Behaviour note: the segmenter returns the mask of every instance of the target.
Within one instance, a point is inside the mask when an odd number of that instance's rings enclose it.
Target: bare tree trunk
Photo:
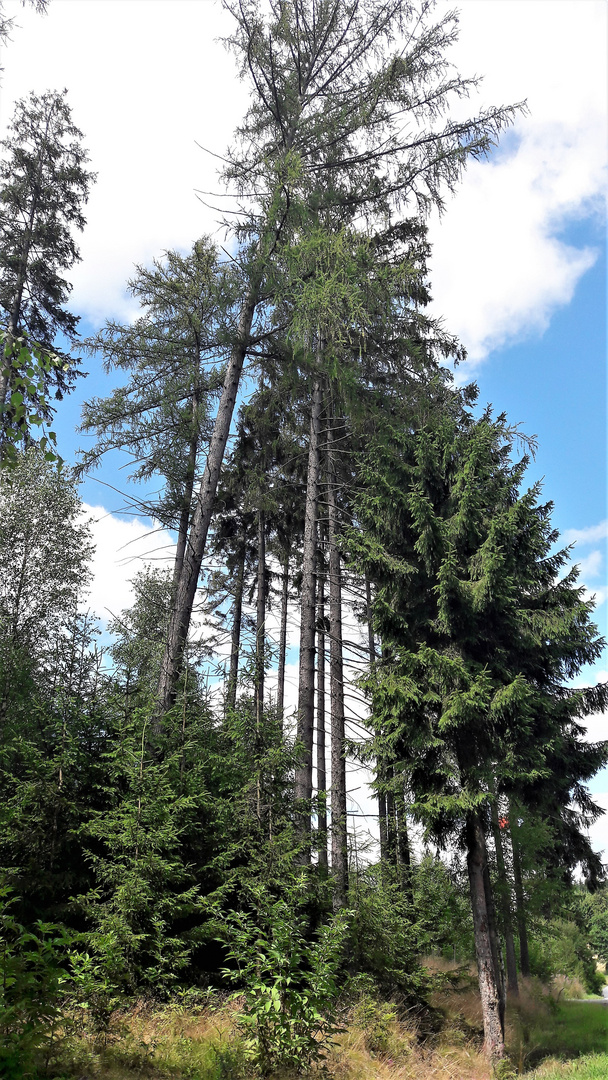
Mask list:
[[[507,986],[509,994],[519,996],[516,959],[513,932],[511,894],[511,888],[506,869],[499,818],[498,806],[495,798],[492,802],[491,812],[492,828],[495,847],[498,879],[498,892],[504,929],[507,976]]]
[[[198,421],[198,409],[200,398],[200,394],[197,388],[193,396],[192,403],[192,436],[189,444],[185,486],[179,523],[173,579],[173,589],[177,587],[182,572],[188,534],[194,487],[195,474],[199,440]]]
[[[333,904],[335,910],[342,910],[347,903],[348,872],[345,735],[344,687],[343,666],[341,570],[340,554],[337,544],[339,532],[338,510],[336,496],[336,466],[332,432],[333,418],[328,416],[328,477],[328,530],[330,599],[329,604],[330,654],[331,737],[331,825],[332,847],[332,873],[334,880]]]
[[[317,810],[318,818],[318,864],[321,871],[326,875],[328,868],[327,824],[327,797],[325,711],[325,628],[324,624],[325,614],[325,577],[322,551],[319,549],[317,558],[318,618],[317,641],[318,652],[317,659],[317,755],[316,759],[318,804]]]
[[[159,712],[156,717],[153,734],[159,735],[163,715],[175,703],[180,668],[186,641],[221,468],[228,438],[254,313],[258,297],[258,287],[254,283],[242,308],[238,328],[238,339],[233,349],[227,369],[206,464],[197,498],[180,576],[174,595],[158,689]]]
[[[397,866],[397,839],[395,805],[394,792],[391,785],[386,792],[386,844],[387,860],[392,866]],[[387,784],[391,784],[394,778],[393,766],[385,766],[385,773]]]
[[[525,901],[521,863],[521,857],[518,833],[519,827],[517,821],[517,809],[511,804],[509,812],[510,829],[513,859],[513,870],[516,904],[516,913],[520,952],[520,969],[522,977],[526,978],[530,977],[530,963],[526,920]]]
[[[295,775],[295,799],[305,802],[299,817],[301,833],[305,836],[310,834],[310,801],[312,797],[312,756],[314,721],[316,591],[315,570],[320,460],[320,422],[322,403],[321,382],[318,376],[314,384],[312,397],[305,516],[302,579],[298,695],[297,740],[301,748]]]
[[[387,836],[387,817],[386,796],[383,789],[379,789],[377,793],[379,824],[380,857],[382,863],[388,858]],[[371,585],[367,574],[365,578],[366,600],[366,617],[368,632],[368,643],[370,666],[376,662],[376,652],[372,616],[372,606]],[[381,784],[385,783],[385,778],[381,761],[378,760],[376,766],[376,777]]]
[[[288,593],[289,581],[289,550],[285,551],[282,573],[282,584],[281,607],[279,641],[277,696],[277,708],[279,716],[282,717],[284,709],[285,674],[287,638]]]
[[[256,719],[256,730],[258,734],[262,731],[264,702],[265,666],[265,631],[266,597],[266,553],[265,530],[265,510],[258,509],[258,556],[257,579],[256,620],[256,641],[255,664],[254,697],[254,708]]]
[[[236,697],[238,681],[238,672],[240,652],[240,643],[242,616],[242,604],[244,587],[246,552],[245,538],[243,534],[239,554],[238,570],[235,587],[231,637],[231,650],[226,702],[226,709],[234,709],[236,702]]]
[[[468,814],[466,827],[467,861],[473,919],[475,943],[485,1039],[485,1050],[492,1062],[500,1061],[505,1055],[504,1036],[501,1025],[499,997],[495,974],[495,968],[490,937],[484,877],[484,868],[487,858],[484,832],[479,816],[473,813]]]
[[[483,874],[488,924],[488,930],[494,966],[494,972],[498,995],[500,1023],[504,1038],[506,1005],[504,972],[500,941],[497,926],[495,905],[486,850],[486,855],[483,870]]]
[[[413,896],[411,866],[411,855],[409,841],[404,793],[401,786],[395,796],[396,821],[397,829],[397,850],[401,881],[403,890],[413,906]]]

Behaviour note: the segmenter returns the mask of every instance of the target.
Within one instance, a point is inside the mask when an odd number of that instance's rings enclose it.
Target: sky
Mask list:
[[[460,37],[450,57],[462,75],[484,76],[479,89],[457,107],[461,116],[488,106],[527,101],[527,107],[487,161],[471,164],[456,195],[429,224],[433,252],[430,264],[434,311],[467,347],[468,359],[457,371],[459,381],[477,380],[481,399],[538,438],[538,450],[527,477],[543,480],[545,498],[555,501],[554,522],[581,568],[581,580],[596,599],[598,625],[606,633],[608,509],[606,505],[606,207],[608,4],[600,0],[463,0],[455,4],[436,3],[437,16],[456,6],[460,13]],[[217,216],[197,198],[196,190],[217,190],[214,158],[200,147],[222,154],[247,106],[247,86],[237,80],[234,63],[219,39],[230,33],[231,17],[213,0],[52,0],[46,17],[6,0],[5,9],[19,23],[1,57],[0,138],[4,135],[15,101],[30,92],[67,88],[75,122],[82,129],[97,178],[87,209],[87,226],[80,240],[82,260],[72,271],[71,309],[80,316],[83,336],[99,328],[107,318],[131,320],[137,312],[124,287],[136,264],[147,264],[170,248],[187,251],[199,235],[218,232]],[[145,558],[170,557],[171,536],[149,535],[149,524],[124,511],[129,484],[116,454],[83,484],[82,497],[98,544],[90,604],[103,620],[129,605],[129,580]],[[76,430],[83,400],[108,393],[113,385],[95,360],[86,359],[78,391],[61,405],[56,421],[60,452],[70,462],[84,441]],[[590,784],[596,800],[608,810],[608,769]],[[594,844],[608,853],[608,814],[592,830]],[[608,678],[607,656],[579,679],[580,683]],[[608,737],[605,716],[589,719],[588,737]]]

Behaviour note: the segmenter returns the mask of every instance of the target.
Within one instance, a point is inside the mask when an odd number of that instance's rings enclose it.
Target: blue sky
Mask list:
[[[436,311],[467,346],[470,358],[458,377],[478,380],[481,403],[489,401],[539,440],[538,453],[529,470],[530,481],[543,476],[545,496],[555,502],[554,522],[567,539],[577,539],[575,558],[583,564],[582,581],[598,595],[597,621],[606,632],[606,389],[606,258],[604,193],[606,189],[606,4],[600,0],[463,0],[454,60],[462,72],[485,74],[480,93],[457,108],[469,114],[485,105],[528,100],[529,107],[489,162],[473,164],[441,220],[431,220],[431,275]],[[247,104],[247,89],[236,81],[233,64],[216,39],[231,28],[219,5],[208,0],[87,0],[87,4],[53,0],[46,18],[10,0],[5,5],[20,25],[1,59],[4,71],[0,97],[0,130],[7,124],[15,100],[30,91],[65,87],[99,178],[88,207],[88,224],[81,243],[83,259],[74,272],[73,308],[82,317],[81,332],[86,335],[108,318],[129,319],[136,313],[123,288],[135,262],[146,263],[170,247],[186,250],[198,236],[217,227],[212,214],[195,199],[194,188],[214,189],[213,161],[196,147],[197,140],[221,153]],[[125,501],[107,485],[126,487],[117,456],[83,484],[82,497],[95,510],[98,551],[93,601],[100,614],[129,604],[128,579],[140,563],[124,561],[124,544],[140,539],[145,527],[116,513]],[[81,400],[110,391],[112,384],[88,358],[82,366],[92,374],[61,407],[56,422],[62,455],[70,461],[81,440],[75,433]],[[608,770],[593,785],[608,808]],[[128,547],[135,556],[151,548],[145,539]],[[595,738],[606,737],[603,719],[592,722]],[[606,658],[587,679],[608,669]],[[439,0],[438,15],[449,8]]]

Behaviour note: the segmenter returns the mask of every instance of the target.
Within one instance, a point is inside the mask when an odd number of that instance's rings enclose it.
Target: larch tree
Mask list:
[[[236,29],[229,41],[253,90],[253,100],[222,175],[235,194],[242,212],[235,233],[241,245],[239,257],[243,275],[243,299],[204,473],[197,498],[186,557],[173,604],[159,692],[159,708],[166,711],[175,700],[181,655],[185,644],[221,468],[246,354],[259,329],[253,322],[260,305],[270,303],[276,287],[273,278],[277,254],[306,228],[309,215],[327,217],[327,224],[361,217],[388,216],[408,202],[423,208],[441,203],[445,193],[455,187],[467,159],[486,154],[500,130],[513,118],[515,108],[495,108],[461,123],[444,118],[452,100],[467,93],[476,82],[451,73],[445,52],[456,36],[455,17],[449,16],[434,24],[429,21],[430,4],[424,4],[421,12],[405,0],[393,0],[370,7],[359,0],[325,2],[272,0],[266,18],[257,2],[224,3],[235,19]]]

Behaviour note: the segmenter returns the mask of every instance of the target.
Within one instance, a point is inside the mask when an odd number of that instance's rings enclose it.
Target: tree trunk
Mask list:
[[[342,624],[341,569],[340,553],[337,544],[339,532],[338,510],[336,498],[336,467],[332,431],[333,418],[328,417],[328,486],[328,529],[330,597],[329,608],[330,652],[331,740],[331,801],[332,873],[334,880],[333,904],[336,911],[344,908],[347,902],[348,874],[345,732]]]
[[[381,863],[386,861],[388,857],[387,836],[387,816],[386,795],[384,789],[379,789],[377,793],[379,825],[379,832],[380,854]],[[368,633],[368,645],[370,666],[376,662],[376,652],[372,618],[372,608],[371,585],[367,574],[365,578],[366,598],[366,617]],[[385,783],[385,776],[381,762],[379,758],[376,765],[376,776],[381,785]]]
[[[300,745],[300,755],[295,774],[295,798],[305,804],[301,808],[299,819],[301,833],[305,836],[310,834],[310,801],[312,797],[312,755],[314,720],[316,590],[315,569],[320,459],[320,421],[322,404],[321,383],[317,376],[313,389],[311,411],[303,551],[298,693],[297,740]]]
[[[516,913],[520,952],[520,969],[522,977],[526,978],[530,977],[530,966],[523,881],[521,865],[521,855],[518,835],[517,812],[515,807],[511,804],[509,812],[510,829],[513,859],[513,870],[516,904]]]
[[[256,618],[256,639],[254,693],[254,708],[256,720],[256,731],[259,737],[262,730],[263,720],[265,672],[265,636],[266,592],[266,554],[265,531],[265,512],[259,508],[258,513],[258,556],[257,579]]]
[[[197,498],[181,573],[174,595],[160,677],[158,692],[159,711],[154,724],[154,734],[159,735],[163,715],[175,703],[180,669],[189,628],[196,591],[226,445],[230,430],[239,384],[258,296],[258,287],[253,284],[241,311],[238,328],[238,339],[229,361],[203,476]]]
[[[504,856],[497,803],[495,798],[492,802],[491,812],[492,828],[495,847],[499,889],[498,891],[501,909],[502,920],[504,928],[508,993],[518,997],[519,992],[513,931],[511,897],[511,888],[507,874]]]
[[[285,675],[287,636],[288,595],[289,579],[289,551],[285,551],[282,572],[282,587],[279,644],[277,692],[277,708],[279,716],[282,717],[284,709]]]
[[[394,793],[392,786],[388,786],[386,793],[386,843],[387,861],[392,865],[396,867],[397,863],[397,840],[395,806]],[[393,766],[385,766],[385,773],[387,784],[391,784],[394,777]]]
[[[483,871],[484,886],[488,924],[488,930],[493,959],[495,980],[498,993],[500,1024],[504,1039],[506,1005],[504,971],[502,960],[501,944],[498,932],[494,899],[486,850]]]
[[[197,388],[193,396],[192,403],[192,435],[189,445],[184,492],[178,530],[173,580],[173,588],[176,589],[182,573],[191,513],[199,438],[198,423],[198,408],[201,394]]]
[[[402,888],[409,901],[413,906],[413,896],[411,866],[411,860],[404,793],[401,787],[395,795],[396,823],[397,827],[397,852]]]
[[[328,869],[327,824],[327,797],[325,711],[325,630],[324,625],[325,611],[324,570],[322,553],[319,549],[317,569],[318,597],[317,664],[317,755],[316,760],[318,804],[317,808],[318,822],[318,865],[324,876]]]
[[[482,824],[477,814],[469,813],[466,826],[467,862],[472,909],[475,943],[485,1039],[485,1049],[492,1062],[498,1061],[505,1056],[504,1036],[501,1026],[498,988],[496,984],[494,963],[490,938],[484,879],[484,867],[487,860],[485,841]]]
[[[243,535],[239,555],[238,569],[235,587],[231,639],[231,647],[230,664],[226,700],[226,709],[234,709],[236,702],[240,648],[240,641],[242,617],[242,604],[244,588],[246,551],[245,539]]]

